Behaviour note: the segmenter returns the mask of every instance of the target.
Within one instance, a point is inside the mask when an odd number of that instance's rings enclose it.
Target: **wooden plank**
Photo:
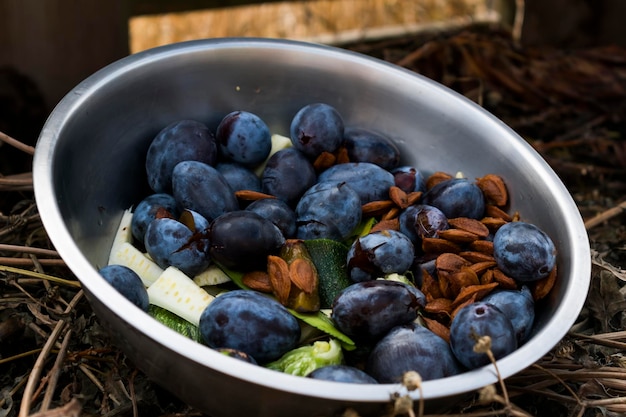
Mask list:
[[[205,9],[221,8],[254,4],[268,3],[268,0],[181,0],[177,1],[167,0],[130,0],[130,10],[131,16],[184,12]],[[273,0],[272,2],[287,1],[285,0]]]

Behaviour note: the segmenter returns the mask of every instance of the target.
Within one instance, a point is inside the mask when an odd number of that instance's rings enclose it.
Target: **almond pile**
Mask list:
[[[493,255],[493,244],[489,238],[505,223],[519,220],[519,213],[509,215],[506,209],[509,203],[508,191],[502,178],[494,174],[489,174],[475,180],[486,200],[485,217],[480,220],[465,218],[456,218],[448,219],[450,229],[439,232],[437,237],[423,238],[421,248],[427,259],[434,259],[434,275],[423,267],[421,291],[428,297],[423,319],[430,330],[449,341],[449,325],[458,310],[464,306],[480,300],[490,292],[497,288],[506,289],[517,289],[519,285],[515,280],[505,274],[498,268]],[[407,199],[412,204],[420,199],[421,193],[404,194],[402,190],[393,188],[390,192],[390,200],[372,202],[363,206],[364,216],[380,215],[381,221],[375,226],[375,230],[390,229],[399,230],[398,215],[401,209],[406,208]],[[556,266],[548,277],[533,283],[526,283],[530,288],[535,301],[543,298],[551,291],[556,279]],[[452,178],[449,173],[437,172],[425,180],[428,190],[439,182]]]

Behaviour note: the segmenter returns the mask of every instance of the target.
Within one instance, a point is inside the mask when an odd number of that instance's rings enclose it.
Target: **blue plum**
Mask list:
[[[148,293],[139,275],[129,268],[121,265],[108,265],[99,270],[100,275],[110,284],[126,298],[131,302],[144,311],[148,312],[149,302]]]
[[[360,369],[349,365],[328,365],[314,370],[306,376],[310,378],[330,381],[347,383],[368,384],[377,384],[378,382],[368,374]]]
[[[521,282],[531,282],[547,277],[556,265],[556,248],[550,237],[537,226],[526,222],[518,221],[505,224],[498,229],[493,237],[494,251],[494,257],[499,268],[510,277]]]
[[[448,219],[442,211],[436,207],[424,204],[416,204],[408,207],[402,211],[399,217],[399,230],[409,238],[416,248],[421,247],[421,242],[423,238],[429,238],[438,237],[438,232],[449,229]]]
[[[373,201],[389,199],[389,188],[395,184],[393,174],[377,165],[367,162],[351,162],[332,166],[319,174],[318,182],[329,182],[346,183],[358,194],[361,200],[361,205]]]
[[[365,371],[381,383],[400,383],[405,373],[409,371],[417,371],[423,380],[432,380],[455,375],[461,372],[462,368],[456,359],[449,345],[445,340],[428,329],[416,323],[412,322],[391,329],[374,347],[368,358]]]
[[[395,169],[398,166],[400,158],[400,151],[396,144],[388,137],[378,132],[372,130],[359,127],[351,126],[344,129],[344,146],[347,151],[350,162],[368,162],[373,163],[387,170]]]
[[[342,145],[344,132],[344,122],[339,112],[334,107],[324,103],[315,103],[304,106],[300,109],[293,118],[290,125],[290,136],[293,146],[312,160],[324,152],[328,152],[333,153]]]
[[[223,176],[233,191],[250,190],[260,192],[262,191],[261,180],[254,172],[245,166],[235,162],[218,162],[215,167]]]
[[[380,280],[373,280],[353,284],[344,289],[333,301],[331,317],[337,328],[355,340],[371,342],[381,338],[395,326],[405,324],[416,319],[418,312],[425,306],[426,298],[422,292],[413,286],[396,281]]]
[[[267,198],[254,201],[246,207],[246,209],[252,211],[269,220],[279,228],[285,238],[290,238],[295,237],[297,229],[296,224],[296,215],[293,209],[286,204],[283,200],[277,199]]]
[[[210,222],[222,214],[239,209],[239,204],[233,191],[224,177],[217,169],[209,165],[196,161],[183,161],[175,166],[172,175],[173,196],[181,207],[195,211],[204,217]]]
[[[257,362],[261,364],[275,360],[296,347],[300,337],[300,327],[296,318],[284,307],[274,299],[256,292],[247,290],[233,290],[217,297],[207,306],[201,315],[199,323],[199,328],[203,341],[211,348],[229,348],[244,352],[252,357]]]
[[[274,196],[286,202],[291,207],[295,207],[298,201],[305,191],[316,183],[317,179],[316,173],[313,166],[303,153],[294,148],[287,148],[274,153],[268,160],[261,177],[263,192]]]
[[[300,200],[295,210],[297,230],[297,238],[305,240],[323,238],[338,240],[343,240],[347,238],[360,222],[362,213],[360,199],[357,193],[344,183],[324,182],[319,182],[307,190]]]
[[[421,200],[423,204],[434,206],[438,208],[450,219],[460,217],[466,217],[474,219],[480,219],[484,217],[485,209],[485,203],[484,196],[481,190],[475,183],[463,178],[452,178],[438,183],[426,192]]]
[[[517,349],[517,338],[512,323],[504,313],[492,304],[481,302],[476,302],[461,308],[453,318],[450,328],[450,345],[455,356],[459,362],[469,369],[474,369],[490,363],[490,359],[485,353],[475,352],[474,348],[479,337],[486,336],[491,337],[491,349],[495,359],[500,359]]]
[[[216,130],[215,136],[221,155],[228,160],[234,161],[247,166],[256,166],[265,160],[269,155],[271,148],[271,136],[269,128],[261,118],[255,114],[244,111],[235,111],[226,115],[219,124]]]
[[[218,153],[215,138],[206,125],[200,122],[192,120],[182,120],[170,124],[160,131],[152,141],[148,149],[145,162],[148,182],[153,191],[159,193],[163,192],[171,193],[172,187],[171,182],[173,169],[180,162],[190,160],[199,161],[211,165],[216,164]]]
[[[269,220],[252,211],[242,210],[223,214],[212,222],[209,232],[211,246],[209,251],[211,259],[229,268],[240,271],[261,270],[265,269],[267,265],[267,256],[276,255],[285,243],[285,239],[278,227]]]
[[[176,218],[180,215],[180,209],[175,199],[171,194],[163,193],[157,193],[149,195],[139,202],[133,212],[131,223],[131,232],[134,238],[139,242],[143,243],[145,232],[148,226],[156,217],[159,210],[165,210],[171,217]]]
[[[193,277],[207,268],[210,264],[208,232],[204,230],[192,230],[186,225],[175,219],[167,218],[157,218],[151,222],[146,231],[144,239],[144,244],[149,255],[160,267],[165,269],[169,266],[174,266],[190,277]]]
[[[424,193],[426,190],[426,185],[424,177],[420,171],[414,167],[410,166],[401,166],[389,171],[393,174],[395,185],[407,193],[419,191]]]
[[[391,273],[405,274],[413,264],[414,254],[414,246],[407,236],[395,230],[385,230],[370,233],[355,239],[349,250],[347,257],[347,267],[349,276],[354,283],[383,277]]]
[[[518,290],[507,290],[503,289],[494,291],[485,296],[481,301],[495,306],[503,312],[511,322],[515,331],[519,346],[526,341],[527,341],[531,333],[535,315],[535,304],[531,292],[527,286],[523,286]]]

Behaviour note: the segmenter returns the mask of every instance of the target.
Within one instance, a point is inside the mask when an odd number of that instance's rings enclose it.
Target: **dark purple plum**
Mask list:
[[[426,192],[426,187],[425,180],[421,172],[412,166],[402,166],[391,170],[394,177],[395,185],[407,193],[419,191],[420,192]]]
[[[486,336],[491,337],[491,349],[496,360],[500,359],[516,350],[518,345],[515,330],[511,322],[503,312],[493,305],[485,302],[475,302],[460,309],[452,320],[450,331],[450,345],[455,356],[459,362],[469,369],[474,369],[490,363],[490,360],[486,353],[475,352],[474,348],[479,337]]]
[[[498,229],[494,236],[493,242],[494,246],[494,257],[499,268],[510,277],[522,282],[531,282],[547,277],[556,265],[556,248],[550,237],[538,227],[529,223],[519,221],[505,224]]]
[[[331,317],[337,328],[355,340],[371,342],[380,339],[392,328],[415,320],[420,310],[426,304],[426,298],[422,292],[413,286],[396,281],[378,280],[373,280],[353,284],[344,289],[336,298],[333,303]]]
[[[263,192],[274,196],[284,201],[291,207],[295,207],[298,201],[305,191],[316,183],[317,179],[315,170],[313,166],[303,153],[294,148],[288,148],[280,150],[272,155],[268,160],[261,177]]]
[[[484,217],[485,209],[485,205],[484,196],[481,190],[475,183],[463,178],[452,178],[438,183],[426,192],[421,200],[423,204],[431,205],[438,208],[450,219],[460,217],[466,217],[474,219],[480,219]]]
[[[157,213],[160,209],[170,213],[171,217],[176,218],[180,215],[180,209],[175,199],[171,194],[163,193],[157,193],[146,196],[142,201],[141,200],[133,211],[131,223],[131,231],[134,238],[139,242],[143,243],[145,232],[148,226],[156,217]]]
[[[296,318],[284,307],[274,299],[256,292],[247,290],[233,290],[217,297],[208,305],[201,315],[199,323],[199,329],[203,340],[210,348],[229,348],[244,352],[261,364],[275,360],[296,347],[300,337],[300,327]]]
[[[280,230],[274,223],[252,211],[242,210],[224,214],[213,221],[210,228],[209,237],[211,243],[210,254],[211,259],[229,268],[240,271],[263,270],[267,267],[267,256],[276,255],[285,243],[285,239]]]
[[[269,128],[261,118],[255,114],[244,111],[234,111],[225,116],[219,124],[216,130],[215,136],[221,155],[227,159],[248,166],[256,166],[265,160],[269,155],[271,148],[271,136]]]
[[[358,194],[350,187],[344,183],[324,182],[319,182],[306,191],[300,200],[295,210],[297,230],[297,238],[305,240],[312,239],[324,239],[343,240],[347,238],[360,222],[362,213],[360,200]]]
[[[416,323],[412,322],[391,329],[374,347],[368,358],[365,370],[380,383],[400,383],[405,373],[409,371],[417,371],[424,381],[437,379],[455,375],[461,372],[462,368],[456,359],[448,343],[442,338],[426,328]]]
[[[185,161],[176,165],[172,174],[173,196],[181,207],[195,211],[204,217],[210,222],[222,214],[239,209],[239,204],[233,191],[222,174],[213,167],[197,161]]]
[[[148,312],[149,302],[148,293],[139,275],[129,268],[121,265],[108,265],[99,270],[100,275],[120,293],[131,302],[144,311]]]
[[[295,237],[297,229],[296,226],[296,213],[283,200],[277,199],[267,198],[263,199],[257,200],[248,205],[246,209],[252,211],[269,220],[279,228],[285,238],[290,238]]]
[[[319,174],[318,182],[327,182],[346,183],[358,194],[361,200],[361,205],[373,201],[389,199],[389,188],[394,185],[394,177],[390,172],[377,165],[367,162],[351,162],[332,166]]]
[[[352,281],[358,282],[381,278],[391,273],[405,274],[412,265],[414,257],[414,246],[408,237],[402,233],[392,230],[384,230],[367,234],[356,239],[351,246],[347,256],[347,267],[349,276]]]
[[[400,158],[400,152],[396,144],[390,139],[382,134],[369,129],[351,126],[345,128],[344,135],[344,146],[347,151],[350,162],[369,162],[377,165],[387,170],[395,169],[398,166]]]
[[[438,232],[449,229],[448,219],[441,210],[433,206],[422,204],[416,204],[410,206],[403,210],[399,217],[399,221],[400,231],[409,238],[416,248],[421,248],[421,242],[423,238],[429,238],[438,237]]]
[[[261,182],[260,178],[251,170],[244,165],[234,162],[218,162],[215,167],[223,176],[233,191],[250,190],[260,192],[262,191]]]
[[[294,148],[300,151],[311,159],[314,159],[322,153],[327,152],[333,153],[342,145],[344,132],[344,122],[339,112],[333,107],[324,103],[315,103],[304,106],[300,109],[293,118],[290,125],[290,137]]]
[[[171,194],[172,188],[172,171],[179,162],[190,160],[198,161],[213,166],[217,160],[217,146],[214,136],[205,124],[192,120],[181,120],[167,126],[157,134],[149,146],[146,156],[146,165],[147,179],[150,186],[156,193],[166,192]]]
[[[193,277],[207,268],[210,263],[208,234],[206,230],[192,230],[186,225],[175,219],[167,218],[157,218],[151,222],[146,231],[144,239],[144,245],[149,255],[160,267],[165,269],[169,266],[174,266],[190,277]]]
[[[515,331],[519,346],[526,341],[527,341],[531,333],[535,315],[535,304],[531,292],[527,286],[523,286],[518,290],[507,290],[503,289],[494,291],[485,296],[481,301],[494,305],[504,313],[511,322]]]
[[[318,368],[308,374],[307,377],[315,379],[338,382],[364,384],[377,384],[378,382],[372,377],[360,369],[349,365],[330,365]]]

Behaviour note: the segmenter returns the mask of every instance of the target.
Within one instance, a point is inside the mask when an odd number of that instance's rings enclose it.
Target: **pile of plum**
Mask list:
[[[161,268],[174,266],[192,278],[213,263],[246,274],[255,272],[268,273],[268,259],[280,255],[287,242],[328,239],[344,243],[348,249],[344,267],[350,282],[328,306],[333,325],[355,342],[356,349],[346,353],[342,365],[311,373],[311,377],[373,383],[398,382],[404,372],[415,370],[426,380],[448,376],[489,363],[487,355],[473,351],[479,337],[488,335],[496,359],[509,354],[530,337],[534,319],[533,285],[555,273],[556,251],[552,240],[536,226],[516,219],[485,229],[480,241],[492,249],[490,264],[513,285],[495,285],[458,308],[435,327],[420,322],[434,296],[422,286],[438,281],[436,264],[439,253],[431,252],[424,244],[445,235],[461,239],[472,232],[449,232],[457,222],[474,225],[486,218],[491,201],[477,182],[460,176],[424,177],[417,167],[402,165],[399,148],[385,134],[345,124],[339,112],[330,105],[315,102],[300,109],[290,122],[290,146],[273,150],[271,131],[259,116],[242,110],[225,115],[214,133],[198,121],[182,120],[165,127],[152,141],[146,156],[147,181],[154,192],[136,206],[132,221],[132,236]],[[267,364],[299,346],[302,325],[278,299],[250,290],[234,289],[212,301],[201,316],[199,328],[204,343],[215,349],[227,348],[242,351],[256,363]],[[271,282],[279,280],[286,271],[280,264],[269,272]],[[109,282],[124,281],[120,274],[102,271]],[[463,248],[462,243],[447,240],[451,247]],[[379,207],[375,213],[364,208]],[[372,229],[362,228],[368,221]]]

